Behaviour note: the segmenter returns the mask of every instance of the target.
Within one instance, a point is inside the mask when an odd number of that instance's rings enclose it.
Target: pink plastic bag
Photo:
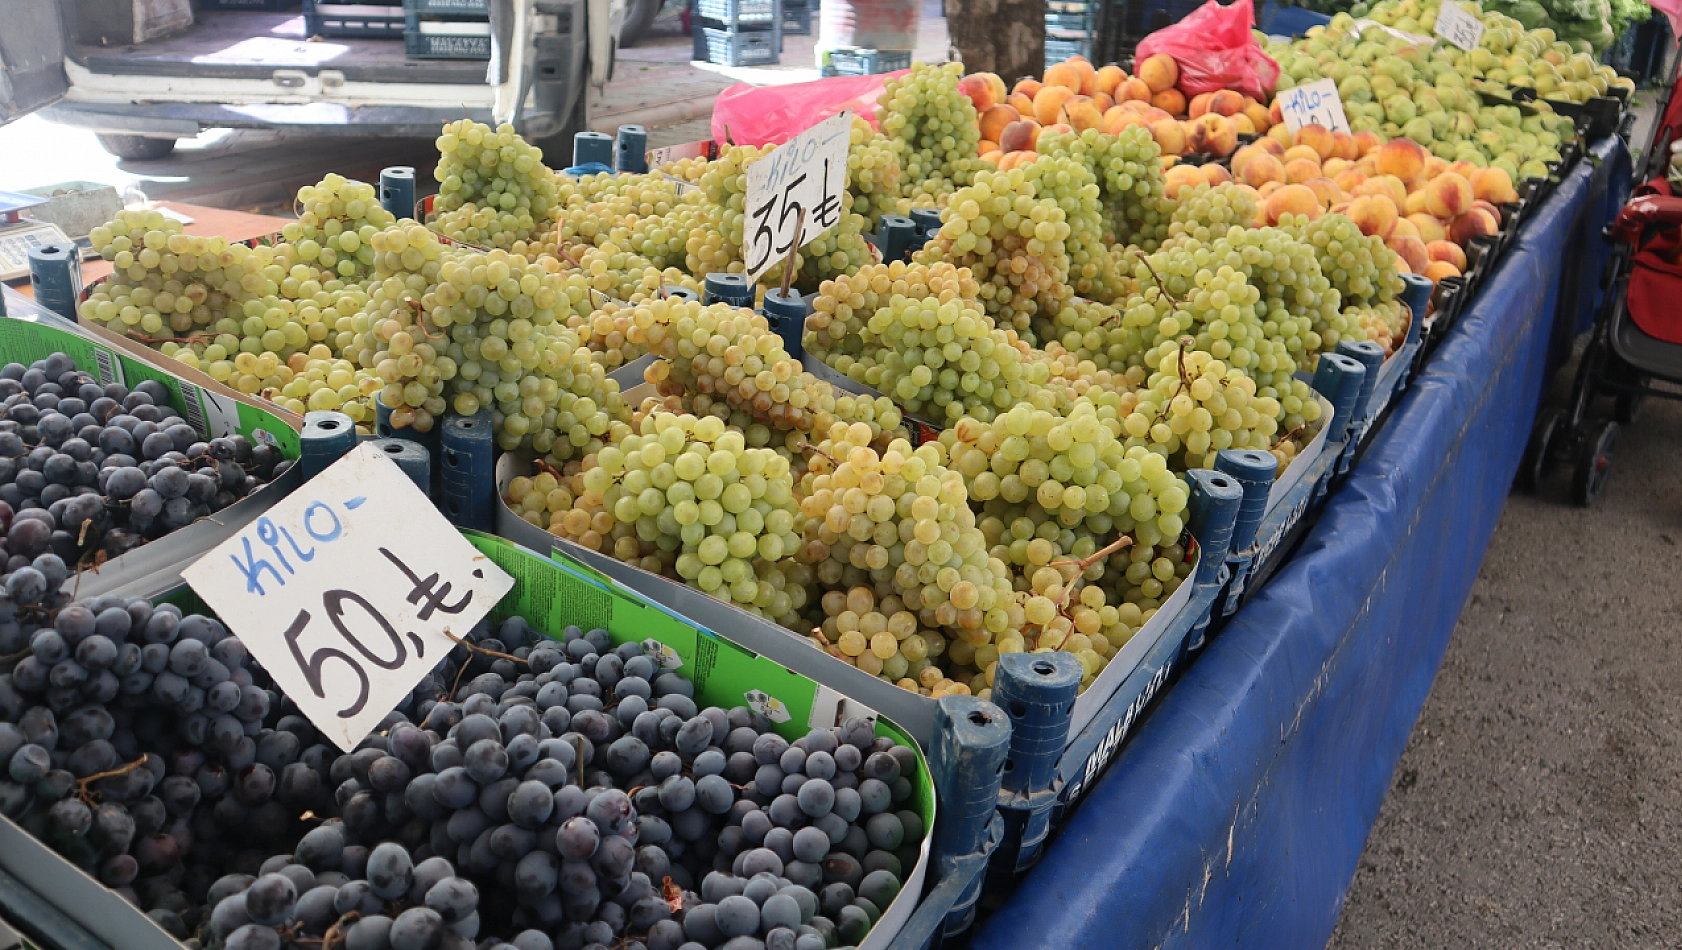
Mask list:
[[[824,119],[849,109],[874,124],[877,101],[889,79],[904,75],[909,69],[891,73],[861,76],[838,76],[797,84],[757,87],[742,83],[730,87],[717,95],[711,126],[713,140],[721,144],[752,145],[781,144]]]
[[[1210,0],[1182,20],[1148,36],[1137,45],[1136,63],[1158,53],[1166,53],[1177,62],[1179,69],[1178,89],[1190,96],[1226,89],[1235,90],[1263,102],[1277,82],[1279,66],[1259,48],[1251,32],[1255,22],[1252,0],[1238,0],[1229,6]]]

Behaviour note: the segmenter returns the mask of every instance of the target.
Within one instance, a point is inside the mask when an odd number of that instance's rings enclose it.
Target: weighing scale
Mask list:
[[[21,211],[46,203],[48,199],[43,197],[0,191],[0,281],[10,281],[29,277],[29,251],[35,247],[55,244],[62,245],[72,244],[68,236],[57,226],[22,217]]]

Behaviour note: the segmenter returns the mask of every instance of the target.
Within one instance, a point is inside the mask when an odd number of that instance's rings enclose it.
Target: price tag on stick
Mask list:
[[[1352,131],[1348,123],[1335,82],[1330,77],[1279,92],[1276,98],[1280,106],[1281,115],[1288,130],[1293,134],[1308,125],[1318,125],[1330,131],[1348,133]]]
[[[1470,51],[1480,46],[1485,28],[1481,20],[1452,0],[1445,0],[1438,11],[1433,32],[1464,51]]]
[[[755,284],[762,275],[795,248],[802,247],[840,222],[850,140],[852,112],[845,110],[793,138],[747,168],[747,202],[743,253],[749,282]]]
[[[449,634],[464,635],[513,587],[513,579],[469,544],[388,457],[364,443],[182,572],[189,585],[226,623],[318,729],[348,753],[456,645]]]

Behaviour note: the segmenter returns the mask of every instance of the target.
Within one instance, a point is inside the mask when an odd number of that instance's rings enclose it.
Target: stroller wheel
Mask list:
[[[1546,470],[1550,446],[1559,430],[1562,414],[1557,410],[1549,410],[1539,416],[1533,428],[1519,466],[1515,481],[1519,490],[1528,493],[1535,493],[1541,484]]]
[[[1614,404],[1614,418],[1621,425],[1628,425],[1633,423],[1640,411],[1645,399],[1644,393],[1621,393],[1616,398]]]
[[[1611,465],[1616,449],[1619,432],[1618,422],[1611,420],[1606,420],[1590,426],[1580,447],[1573,478],[1572,499],[1577,506],[1586,507],[1593,505],[1603,494],[1608,480]]]

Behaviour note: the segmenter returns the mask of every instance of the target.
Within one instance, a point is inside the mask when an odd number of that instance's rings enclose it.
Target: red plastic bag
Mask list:
[[[878,101],[887,81],[906,74],[909,69],[891,73],[861,76],[838,76],[797,84],[757,87],[742,83],[727,88],[716,97],[711,126],[713,140],[721,144],[752,145],[781,144],[824,119],[848,109],[873,123]]]
[[[1255,22],[1252,0],[1239,0],[1229,6],[1210,0],[1182,20],[1148,36],[1137,45],[1136,63],[1158,53],[1166,53],[1178,63],[1179,71],[1178,88],[1188,96],[1228,89],[1237,91],[1263,102],[1275,85],[1279,74],[1279,66],[1259,48],[1251,32]]]

